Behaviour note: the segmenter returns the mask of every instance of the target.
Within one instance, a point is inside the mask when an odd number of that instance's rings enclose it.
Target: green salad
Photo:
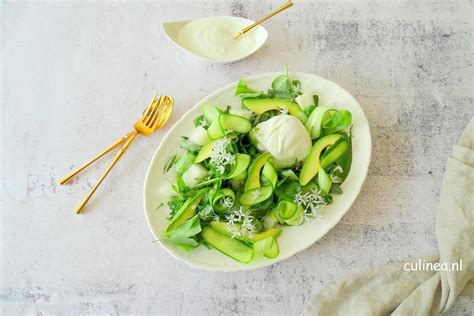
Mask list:
[[[167,203],[170,210],[168,225],[164,233],[164,239],[189,251],[201,245],[216,249],[241,263],[248,263],[260,256],[275,258],[279,253],[278,238],[284,226],[302,225],[305,221],[320,220],[323,216],[325,206],[332,203],[334,194],[342,194],[341,185],[347,177],[351,167],[352,153],[350,128],[353,122],[350,111],[331,108],[319,103],[319,98],[310,91],[301,91],[301,82],[291,79],[286,71],[273,80],[270,88],[266,92],[253,89],[243,80],[239,81],[234,94],[241,99],[241,109],[234,109],[224,104],[207,104],[201,107],[201,115],[196,117],[189,137],[182,137],[180,145],[184,152],[169,158],[163,170],[171,183],[174,195]]]

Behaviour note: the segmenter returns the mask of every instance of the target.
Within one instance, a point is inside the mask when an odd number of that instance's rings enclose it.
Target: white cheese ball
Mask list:
[[[299,119],[291,115],[279,115],[271,118],[270,119],[259,124],[255,127],[253,133],[258,142],[258,147],[268,152],[278,161],[284,163],[293,163],[297,161],[302,161],[310,151],[312,144],[310,136],[306,129]]]

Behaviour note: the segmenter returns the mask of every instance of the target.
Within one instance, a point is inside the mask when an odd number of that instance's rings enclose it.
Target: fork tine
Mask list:
[[[150,117],[150,119],[146,124],[148,127],[153,129],[154,130],[155,123],[157,122],[159,118],[163,117],[162,113],[162,109],[166,106],[168,102],[168,99],[165,95],[157,107],[155,115],[152,117]]]
[[[169,99],[167,98],[166,98],[164,103],[163,101],[163,106],[161,107],[157,116],[157,118],[152,124],[151,128],[154,130],[155,130],[162,126],[168,119],[168,115],[170,108],[173,108],[169,105],[171,104]]]
[[[148,125],[148,122],[156,115],[157,111],[157,110],[162,102],[162,100],[163,96],[161,95],[159,99],[154,104],[153,110],[147,115],[148,116],[143,117],[142,122],[146,125]]]
[[[151,103],[149,105],[143,112],[143,115],[141,116],[148,116],[151,112],[155,105],[157,100],[158,92],[157,92]]]

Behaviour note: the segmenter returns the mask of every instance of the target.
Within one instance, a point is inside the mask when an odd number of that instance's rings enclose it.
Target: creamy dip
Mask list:
[[[247,55],[255,50],[258,44],[257,42],[255,30],[252,30],[237,39],[233,39],[233,36],[249,24],[248,20],[232,17],[209,17],[195,20],[188,23],[182,27],[178,34],[177,41],[181,46],[190,51],[206,58],[221,61],[230,61],[238,59]]]

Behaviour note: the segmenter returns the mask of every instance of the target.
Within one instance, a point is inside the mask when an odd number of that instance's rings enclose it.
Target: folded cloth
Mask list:
[[[414,260],[412,264],[423,262],[425,266],[439,264],[438,268],[455,267],[452,263],[458,263],[458,268],[450,271],[409,271],[411,262],[396,263],[380,267],[358,274],[340,282],[327,286],[312,300],[303,313],[309,315],[435,315],[449,309],[463,290],[468,295],[472,295],[474,278],[474,118],[472,118],[459,141],[453,148],[451,156],[448,160],[443,180],[436,222],[436,232],[439,248],[439,257]]]

